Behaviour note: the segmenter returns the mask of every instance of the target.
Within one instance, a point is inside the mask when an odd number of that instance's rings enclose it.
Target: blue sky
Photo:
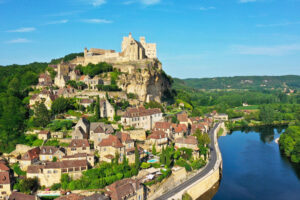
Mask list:
[[[162,61],[164,70],[173,77],[188,78],[245,75],[273,75],[300,74],[300,0],[0,0],[0,65],[16,64],[24,64],[36,61],[49,61],[53,58],[61,57],[71,52],[82,52],[84,47],[90,47],[120,50],[122,37],[131,31],[136,40],[141,36],[145,36],[147,42],[153,42],[157,43],[158,58]]]

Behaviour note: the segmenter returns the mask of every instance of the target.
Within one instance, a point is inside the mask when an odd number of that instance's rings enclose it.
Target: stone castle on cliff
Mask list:
[[[146,43],[145,37],[140,37],[140,41],[138,41],[133,38],[131,32],[128,37],[123,37],[123,39],[121,47],[121,52],[117,52],[114,50],[99,49],[95,48],[90,48],[89,51],[86,47],[84,50],[84,57],[77,57],[72,63],[76,64],[80,64],[84,66],[90,63],[95,64],[100,63],[98,62],[118,63],[122,62],[135,61],[147,59],[155,59],[157,58],[156,51],[156,44],[154,43]]]

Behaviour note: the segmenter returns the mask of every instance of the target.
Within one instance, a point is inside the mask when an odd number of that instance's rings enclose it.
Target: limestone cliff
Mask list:
[[[117,68],[120,72],[124,72],[119,75],[117,83],[120,88],[127,93],[133,93],[138,95],[139,100],[145,102],[153,101],[161,102],[162,97],[170,91],[171,85],[171,81],[169,77],[165,73],[162,69],[161,63],[156,59],[147,59],[147,60],[132,62],[124,64],[117,64],[112,67]]]

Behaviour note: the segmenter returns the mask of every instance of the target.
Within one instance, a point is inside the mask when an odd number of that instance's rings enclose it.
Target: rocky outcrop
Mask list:
[[[127,93],[132,93],[137,94],[140,101],[147,102],[152,101],[161,102],[164,95],[169,93],[171,86],[171,81],[169,77],[165,73],[162,69],[161,63],[156,59],[148,59],[142,61],[127,63],[126,64],[114,65],[114,68],[117,68],[120,72],[124,72],[119,75],[117,83],[120,88]]]

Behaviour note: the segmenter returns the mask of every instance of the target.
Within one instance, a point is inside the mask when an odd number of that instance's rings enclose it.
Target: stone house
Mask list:
[[[68,98],[73,97],[76,92],[76,90],[74,88],[70,87],[65,88],[64,86],[64,88],[60,88],[57,92],[57,94],[59,97],[63,97]]]
[[[193,157],[197,159],[199,156],[198,140],[197,139],[195,136],[189,136],[185,137],[177,138],[175,140],[175,146],[174,144],[175,149],[184,148],[192,149],[193,150],[192,155]]]
[[[60,183],[61,175],[64,173],[68,173],[68,175],[74,179],[77,179],[81,177],[83,171],[86,171],[88,168],[88,164],[86,160],[64,160],[66,161],[56,162],[47,162],[43,164],[39,165],[31,165],[28,167],[27,174],[27,178],[32,178],[37,177],[39,181],[40,185],[44,186],[49,187],[56,183]]]
[[[183,137],[188,130],[187,131],[187,126],[184,124],[172,124],[173,129],[173,133],[172,137],[176,139],[176,138]]]
[[[113,135],[109,135],[108,138],[103,139],[96,147],[96,148],[98,151],[100,156],[99,161],[111,162],[112,159],[114,159],[116,154],[119,154],[119,162],[121,162],[123,161],[123,157],[125,153],[125,147],[117,136]]]
[[[78,81],[80,78],[80,71],[76,70],[72,70],[69,74],[70,80]]]
[[[8,199],[8,198],[12,191],[12,185],[11,187],[12,181],[12,177],[10,173],[10,169],[3,163],[5,162],[0,162],[0,200]]]
[[[58,131],[60,132],[51,132],[51,138],[61,139],[64,138],[65,134],[66,133],[62,132]]]
[[[43,73],[39,75],[37,88],[43,88],[52,86],[52,80],[50,75],[46,73]]]
[[[176,149],[181,148],[188,148],[194,150],[192,151],[197,151],[199,150],[198,146],[198,142],[196,137],[194,136],[188,136],[186,137],[176,138],[175,141],[175,147]]]
[[[92,99],[80,99],[80,100],[79,104],[85,107],[86,108],[94,103],[94,100]]]
[[[115,113],[115,108],[110,104],[108,100],[104,99],[101,99],[100,102],[100,117],[107,118],[111,121],[115,120],[114,119]]]
[[[150,147],[150,149],[152,149],[152,145],[155,145],[157,151],[161,151],[163,147],[166,148],[168,144],[168,137],[167,133],[166,133],[163,131],[153,131],[147,138],[146,144],[147,143]]]
[[[90,122],[85,118],[80,118],[80,119],[77,123],[75,127],[75,129],[72,133],[72,139],[87,139],[89,138],[90,126]]]
[[[103,140],[101,139],[107,138],[109,135],[114,133],[114,127],[113,129],[112,125],[103,123],[104,122],[94,122],[90,124],[90,140],[92,140],[93,141],[95,146],[100,142]]]
[[[128,108],[125,113],[121,118],[121,123],[125,126],[131,126],[137,128],[141,128],[147,130],[151,130],[154,126],[155,123],[162,120],[163,118],[163,114],[160,109],[156,108],[150,109],[146,109],[143,107],[139,107],[137,108]]]
[[[173,131],[172,123],[168,122],[156,122],[154,126],[153,131],[163,131],[168,134],[169,138],[170,136]]]
[[[49,139],[50,137],[50,131],[46,130],[43,130],[39,132],[38,135],[38,139],[44,140],[44,141]]]
[[[9,196],[9,200],[40,200],[40,198],[36,196],[32,195],[30,195],[18,192],[11,192],[13,193]]]
[[[62,196],[59,197],[54,199],[55,200],[84,200],[85,198],[85,196],[78,194],[73,193],[69,194]]]
[[[63,162],[65,160],[86,160],[88,162],[89,166],[94,167],[95,163],[95,159],[93,154],[79,153],[77,154],[71,155],[67,155],[62,158]]]
[[[40,161],[51,161],[56,157],[58,161],[62,160],[62,159],[65,155],[64,150],[61,148],[59,148],[51,146],[42,146],[41,148],[39,157]]]
[[[130,200],[143,200],[145,199],[145,195],[144,190],[145,192],[144,186],[140,181],[135,179],[131,179],[127,178],[127,179],[120,180],[106,187],[106,193],[111,199],[112,200],[125,200],[123,199]]]
[[[185,113],[180,113],[182,114],[177,114],[177,120],[178,120],[180,124],[185,124],[188,128],[188,126],[190,122],[187,114]]]
[[[41,148],[37,147],[35,148],[34,148],[30,150],[29,150],[23,155],[19,161],[20,167],[23,171],[26,171],[29,165],[30,165],[38,161],[39,159],[40,149]]]
[[[53,94],[51,91],[44,90],[39,94],[35,94],[32,96],[31,97],[29,101],[29,105],[32,109],[37,103],[44,103],[48,110],[52,109],[51,108],[51,106],[53,102],[58,96]]]
[[[125,148],[126,158],[127,158],[129,163],[132,164],[130,163],[135,163],[135,149],[134,142],[131,138],[129,134],[121,132],[118,132],[116,135],[124,146]]]
[[[200,123],[198,124],[192,124],[191,127],[191,133],[192,135],[196,133],[197,130],[199,130],[203,133],[206,133],[208,130],[204,124]]]
[[[73,139],[67,148],[67,155],[72,155],[80,153],[83,153],[90,154],[90,147],[89,143],[87,139]]]

